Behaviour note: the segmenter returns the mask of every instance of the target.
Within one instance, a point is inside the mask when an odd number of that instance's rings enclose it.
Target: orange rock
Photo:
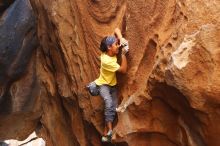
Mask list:
[[[100,40],[105,36],[113,33],[118,26],[129,43],[130,50],[128,56],[128,71],[126,75],[118,74],[119,105],[113,133],[113,142],[120,146],[172,146],[176,145],[181,146],[219,146],[220,127],[215,125],[220,122],[219,98],[220,92],[220,30],[220,2],[216,0],[211,1],[205,0],[201,1],[197,0],[177,1],[173,0],[167,1],[146,1],[130,0],[126,1],[76,0],[72,1],[62,0],[29,0],[37,17],[38,36],[40,46],[35,53],[35,59],[29,61],[36,64],[36,79],[39,84],[39,90],[36,94],[38,99],[35,103],[40,112],[36,121],[38,125],[29,126],[37,131],[39,137],[43,137],[49,146],[78,145],[83,146],[92,145],[97,146],[106,145],[101,143],[101,136],[103,132],[103,100],[99,97],[91,97],[85,89],[86,85],[98,77],[100,62],[99,58],[100,52],[98,48]],[[24,75],[19,79],[25,81],[29,78]],[[14,93],[12,97],[22,97]],[[13,86],[7,87],[13,91]],[[17,126],[24,131],[25,128]],[[24,138],[27,134],[21,134]],[[31,116],[26,114],[25,118]],[[29,84],[19,84],[20,86]],[[18,101],[13,103],[20,104]]]

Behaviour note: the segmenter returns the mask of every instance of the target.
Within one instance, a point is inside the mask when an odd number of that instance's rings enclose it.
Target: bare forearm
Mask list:
[[[122,53],[121,57],[122,61],[121,59],[121,71],[122,73],[126,73],[127,71],[127,59],[124,53],[123,55]]]
[[[127,51],[123,50],[125,49],[123,47],[121,54],[122,52],[121,57],[121,65],[118,71],[122,73],[126,73],[127,71],[127,60],[126,55],[125,55]],[[121,33],[121,30],[118,28],[116,28],[114,32],[115,36],[120,40],[120,43],[122,38],[123,40],[123,37]]]
[[[123,38],[122,37],[121,30],[118,28],[116,28],[114,32],[115,36],[119,39]]]

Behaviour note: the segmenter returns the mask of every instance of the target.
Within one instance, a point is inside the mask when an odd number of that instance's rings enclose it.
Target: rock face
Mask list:
[[[13,49],[6,49],[9,43],[2,43],[1,50],[7,53],[1,55],[1,89],[1,110],[2,116],[0,124],[0,139],[12,138],[23,139],[35,129],[39,137],[43,137],[49,146],[79,146],[98,146],[107,145],[100,142],[100,138],[103,131],[103,100],[99,97],[91,97],[85,89],[85,85],[98,77],[100,63],[99,58],[100,52],[98,48],[101,38],[112,33],[116,27],[121,28],[124,36],[129,40],[130,50],[128,57],[129,68],[127,75],[118,75],[120,110],[114,128],[113,142],[120,146],[199,146],[219,146],[220,127],[216,125],[220,122],[220,18],[220,0],[211,1],[187,0],[148,1],[142,0],[75,0],[71,1],[63,0],[30,0],[37,19],[37,33],[40,45],[37,49],[35,44],[31,44],[28,50],[16,44]],[[10,123],[11,119],[20,119],[17,124]],[[26,60],[20,61],[19,55],[26,55]],[[7,134],[2,131],[10,127],[11,133]],[[19,28],[20,33],[24,33],[28,27],[24,25],[26,29]],[[19,44],[19,39],[24,40],[24,35],[14,40]],[[0,39],[10,40],[10,37]],[[18,0],[13,5],[18,4]]]
[[[30,2],[27,0],[18,0],[7,10],[1,18],[0,29],[0,96],[0,139],[8,139],[12,138],[21,139],[26,138],[35,128],[41,115],[38,103],[40,88],[37,78],[36,71],[36,49],[39,45],[36,34],[36,21],[31,8]]]
[[[0,16],[2,13],[3,12],[15,1],[13,0],[0,0]]]

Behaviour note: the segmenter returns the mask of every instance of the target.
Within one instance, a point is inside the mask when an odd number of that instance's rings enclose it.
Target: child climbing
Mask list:
[[[99,78],[95,80],[95,82],[99,87],[99,95],[103,98],[105,105],[104,113],[105,117],[105,124],[104,133],[102,137],[102,142],[110,142],[112,137],[112,131],[113,127],[112,124],[114,119],[115,119],[117,103],[117,91],[116,87],[117,81],[116,76],[116,72],[126,73],[127,69],[127,63],[126,54],[128,51],[128,41],[122,37],[122,35],[120,29],[116,28],[115,31],[115,36],[108,36],[103,38],[100,45],[101,55],[101,65]],[[122,48],[121,55],[121,63],[120,66],[117,62],[117,58],[116,56],[119,52],[119,48]]]

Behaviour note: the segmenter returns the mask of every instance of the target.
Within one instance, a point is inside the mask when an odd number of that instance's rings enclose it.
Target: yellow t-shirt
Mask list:
[[[106,53],[102,53],[101,56],[101,63],[100,74],[99,78],[95,80],[95,82],[97,85],[101,85],[106,84],[112,86],[116,85],[117,84],[116,73],[115,73],[120,67],[120,66],[117,62],[117,57],[115,56],[112,57],[107,55]]]

